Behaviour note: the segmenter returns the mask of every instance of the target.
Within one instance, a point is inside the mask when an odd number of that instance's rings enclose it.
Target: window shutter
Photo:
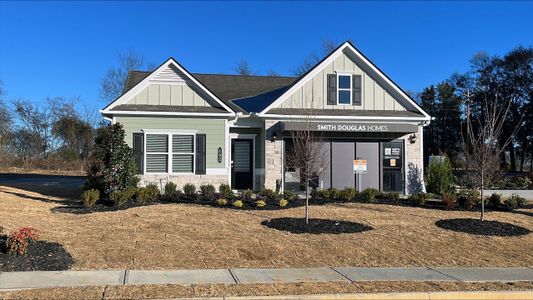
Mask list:
[[[337,75],[335,74],[327,74],[327,104],[330,105],[336,105],[337,103]]]
[[[144,134],[142,133],[133,133],[133,149],[137,170],[137,174],[143,174],[144,160]]]
[[[352,104],[356,106],[360,106],[362,102],[361,88],[362,82],[362,76],[360,75],[352,75],[352,97],[353,99]]]
[[[206,174],[206,135],[204,134],[197,134],[196,137],[196,168],[195,173],[198,174]]]

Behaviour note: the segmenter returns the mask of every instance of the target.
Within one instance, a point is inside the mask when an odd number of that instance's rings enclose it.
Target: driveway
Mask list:
[[[81,188],[85,181],[85,176],[79,176],[54,175],[34,174],[2,173],[0,173],[0,186],[7,186],[40,193],[44,195],[74,199],[78,198],[81,192]]]

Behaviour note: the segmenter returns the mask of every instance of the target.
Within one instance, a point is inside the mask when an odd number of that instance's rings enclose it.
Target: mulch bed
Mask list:
[[[475,235],[494,236],[506,237],[526,235],[532,232],[526,228],[508,223],[496,221],[482,221],[478,219],[464,218],[458,218],[456,219],[446,219],[435,222],[435,225],[441,228]]]
[[[30,245],[26,255],[22,256],[18,256],[14,254],[4,253],[7,236],[3,235],[0,238],[0,265],[0,271],[4,272],[13,271],[48,271],[69,270],[74,261],[70,254],[59,244],[54,242],[40,241],[34,241]]]
[[[362,224],[354,222],[323,219],[309,219],[309,224],[306,224],[304,218],[276,218],[274,219],[266,220],[261,223],[264,226],[282,231],[286,231],[297,234],[307,233],[314,234],[332,234],[355,233],[371,230],[373,229],[372,227]]]

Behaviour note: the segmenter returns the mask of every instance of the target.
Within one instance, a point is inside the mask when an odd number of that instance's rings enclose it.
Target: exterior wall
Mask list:
[[[425,192],[424,179],[423,152],[422,153],[423,145],[423,127],[419,125],[419,129],[416,135],[416,139],[415,143],[411,144],[409,140],[409,137],[411,134],[403,136],[402,138],[405,139],[405,171],[406,175],[405,180],[406,190],[406,194],[411,194],[421,192]]]
[[[279,121],[275,120],[265,120],[265,158],[266,156],[265,164],[264,187],[266,189],[270,189],[275,190],[276,186],[276,181],[281,180],[282,176],[282,146],[283,144],[282,139],[276,139],[275,141],[271,141],[271,137],[275,130],[274,125]]]
[[[187,183],[192,183],[197,186],[208,183],[213,184],[218,188],[219,183],[229,183],[229,172],[225,164],[226,139],[225,128],[225,119],[189,118],[165,117],[161,116],[153,117],[144,117],[116,116],[116,122],[123,124],[126,135],[125,140],[131,148],[133,141],[132,132],[141,132],[142,129],[158,129],[181,130],[197,130],[197,133],[206,134],[206,159],[207,175],[149,174],[141,175],[141,185],[151,182],[163,182],[163,184],[170,180],[174,182],[180,187]],[[219,163],[217,159],[219,146],[223,149],[222,162]]]
[[[369,74],[363,71],[357,63],[344,53],[327,66],[317,75],[306,83],[291,96],[278,106],[281,108],[307,108],[328,109],[351,110],[381,110],[402,111],[406,110],[389,92],[382,87],[382,85]],[[327,91],[326,84],[327,74],[332,74],[336,72],[345,73],[350,73],[358,75],[362,75],[362,106],[344,105],[327,105],[327,100],[326,95]]]
[[[184,83],[180,84],[152,83],[124,104],[155,105],[189,106],[194,106],[207,107],[211,106],[206,99],[188,85]]]

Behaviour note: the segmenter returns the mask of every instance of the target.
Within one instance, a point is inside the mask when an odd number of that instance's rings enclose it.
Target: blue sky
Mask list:
[[[340,42],[351,39],[358,48],[404,89],[419,92],[423,87],[447,78],[454,72],[464,72],[473,53],[483,50],[491,54],[504,54],[518,45],[533,46],[533,2],[264,2],[142,2],[138,1],[104,2],[66,2],[0,2],[0,79],[8,93],[5,99],[23,98],[39,102],[50,96],[81,97],[83,103],[99,109],[106,104],[99,98],[99,83],[108,68],[117,63],[119,53],[132,51],[144,56],[146,62],[158,65],[171,55],[192,72],[221,73],[232,73],[237,62],[246,58],[253,70],[263,73],[271,69],[283,75],[290,75],[293,68],[312,52],[319,50],[323,38]]]

